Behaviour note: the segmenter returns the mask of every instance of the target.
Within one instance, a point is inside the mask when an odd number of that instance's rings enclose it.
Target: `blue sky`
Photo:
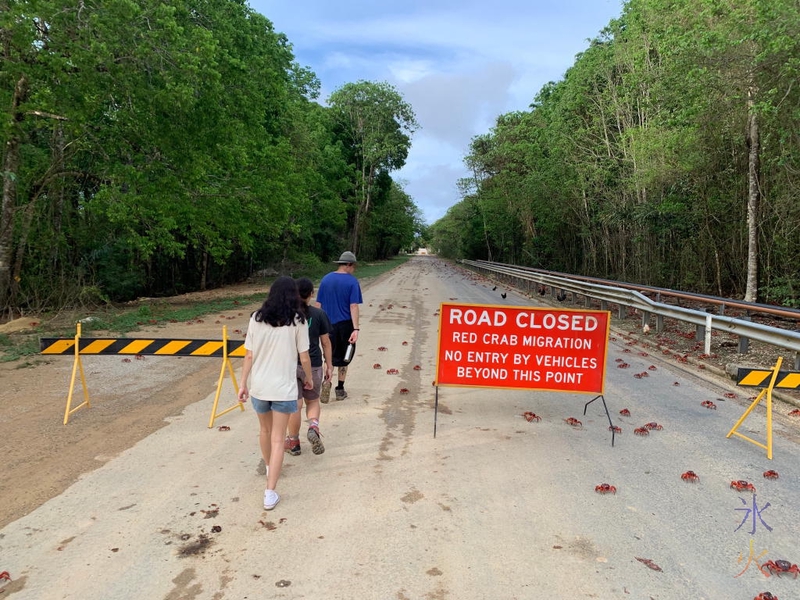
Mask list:
[[[323,0],[250,0],[250,6],[273,22],[276,30],[287,34],[298,62],[314,71],[322,83],[321,101],[343,84],[360,80],[386,81],[395,86],[414,109],[421,127],[414,137],[406,167],[392,174],[394,179],[402,182],[429,224],[442,217],[448,208],[460,200],[456,182],[467,175],[463,160],[473,136],[488,132],[498,115],[515,110],[526,110],[540,89],[549,81],[558,81],[588,44],[622,9],[622,0],[410,0],[398,1]]]

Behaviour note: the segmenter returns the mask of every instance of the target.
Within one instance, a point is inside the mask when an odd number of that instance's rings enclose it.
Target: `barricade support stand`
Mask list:
[[[736,423],[726,436],[728,438],[735,435],[766,450],[768,459],[772,460],[773,456],[773,439],[772,416],[772,392],[784,358],[779,357],[773,369],[768,386],[761,391],[742,416]],[[737,431],[737,430],[747,417],[751,413],[764,397],[766,397],[766,437],[767,443],[763,444]]]
[[[80,353],[81,322],[77,322],[76,333],[74,340],[74,360],[64,418],[63,424],[67,425],[69,420],[69,416],[84,406],[90,407],[90,400]],[[72,409],[71,407],[76,376],[79,369],[80,371],[81,382],[83,390],[84,401],[79,405]]]
[[[603,394],[596,396],[585,404],[583,414],[586,415],[587,409],[590,404],[598,399],[601,399],[604,407],[607,418],[609,423],[609,427],[612,433],[612,447],[614,447],[615,441],[615,431],[614,426],[612,421]]]
[[[217,411],[226,369],[229,371],[235,392],[238,393],[239,386],[236,380],[235,373],[228,354],[228,346],[227,327],[223,325],[223,360],[221,368],[213,406],[208,428],[212,428],[216,419],[238,408],[243,412],[244,410],[244,403],[239,401],[237,396],[236,404],[225,409],[220,412]]]

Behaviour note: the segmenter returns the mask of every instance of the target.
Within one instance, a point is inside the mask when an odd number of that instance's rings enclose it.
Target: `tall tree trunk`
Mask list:
[[[756,302],[758,293],[758,220],[761,190],[760,181],[760,135],[759,124],[755,108],[755,88],[751,85],[748,90],[747,106],[748,110],[747,130],[748,158],[748,189],[747,212],[748,246],[747,275],[746,288],[744,300],[750,302]]]
[[[3,163],[3,186],[2,205],[0,205],[0,311],[4,312],[10,308],[9,303],[11,295],[13,248],[13,215],[17,194],[16,180],[20,164],[20,146],[22,133],[18,125],[25,118],[19,107],[25,100],[28,90],[27,80],[24,75],[16,83],[12,100],[11,112],[16,126],[11,129],[5,150],[5,159]]]

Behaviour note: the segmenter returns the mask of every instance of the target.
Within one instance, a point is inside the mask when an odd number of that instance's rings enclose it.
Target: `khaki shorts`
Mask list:
[[[296,374],[298,385],[298,401],[304,399],[308,401],[318,400],[320,396],[322,380],[323,378],[323,367],[312,367],[312,373],[313,389],[309,390],[305,389],[303,385],[305,378],[305,374],[301,365],[298,364]]]

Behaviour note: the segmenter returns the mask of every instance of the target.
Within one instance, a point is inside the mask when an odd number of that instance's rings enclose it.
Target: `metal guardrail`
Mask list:
[[[566,278],[549,274],[535,273],[515,267],[482,261],[461,260],[461,263],[478,270],[501,275],[521,281],[535,283],[581,296],[600,300],[602,309],[606,310],[608,304],[614,304],[620,307],[632,307],[642,312],[643,323],[648,323],[651,314],[656,316],[656,325],[659,332],[663,330],[663,318],[669,318],[693,324],[697,327],[697,337],[704,337],[706,354],[710,354],[711,331],[716,330],[740,336],[740,353],[747,353],[747,344],[741,341],[751,339],[794,352],[795,356],[795,368],[800,370],[800,332],[773,327],[742,319],[700,311],[653,301],[637,291]]]

